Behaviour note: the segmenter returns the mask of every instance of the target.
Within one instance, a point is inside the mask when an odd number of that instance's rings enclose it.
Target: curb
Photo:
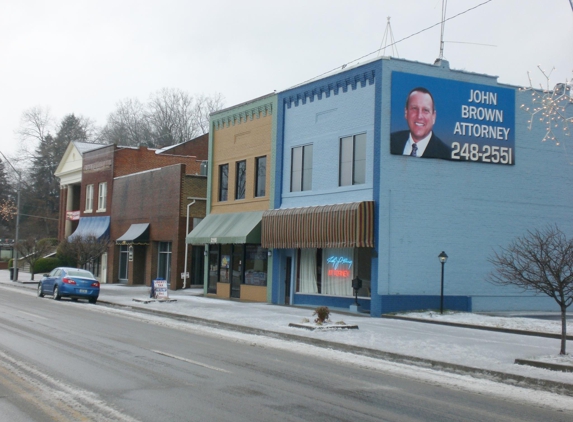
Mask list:
[[[457,327],[499,332],[513,334],[532,336],[556,339],[561,340],[561,334],[556,334],[521,330],[502,328],[496,327],[480,326],[469,324],[457,323],[453,322],[428,320],[428,319],[404,317],[392,315],[382,315],[382,318],[425,323],[440,325],[452,326]],[[573,335],[567,335],[566,340],[573,340]]]
[[[515,359],[515,364],[531,366],[555,371],[564,372],[573,372],[573,366],[569,365],[556,364],[524,359]]]
[[[112,307],[123,308],[142,313],[162,316],[181,321],[190,322],[209,327],[226,329],[233,331],[308,344],[318,347],[404,364],[424,367],[456,374],[471,375],[477,378],[490,380],[514,386],[518,386],[537,390],[546,391],[573,397],[573,384],[535,378],[472,367],[405,355],[373,349],[300,336],[293,334],[281,333],[273,331],[211,320],[190,316],[161,311],[147,309],[125,305],[121,305],[103,300],[98,300],[98,304],[102,304]]]

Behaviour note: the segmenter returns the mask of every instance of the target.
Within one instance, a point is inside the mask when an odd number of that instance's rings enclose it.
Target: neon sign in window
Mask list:
[[[353,260],[349,258],[341,256],[329,256],[326,261],[328,265],[328,276],[333,277],[337,277],[348,278],[352,276],[351,269],[353,264]]]

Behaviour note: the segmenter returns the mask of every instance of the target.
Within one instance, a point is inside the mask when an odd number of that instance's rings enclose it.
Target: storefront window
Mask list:
[[[224,283],[230,283],[230,266],[232,249],[232,245],[228,244],[223,244],[225,245],[221,245],[220,265],[219,278],[219,282]]]
[[[170,281],[171,265],[171,242],[159,242],[158,270],[157,277],[168,281],[168,285]]]
[[[266,286],[267,282],[268,250],[258,245],[246,245],[245,275],[245,279],[244,283],[249,285]]]
[[[352,287],[352,279],[360,276],[363,288],[357,293],[363,297],[370,297],[371,273],[371,264],[372,248],[337,248],[309,249],[299,249],[298,256],[296,293],[309,294],[322,294],[336,296],[355,296]]]
[[[208,293],[216,293],[217,289],[216,283],[218,282],[219,278],[219,249],[218,245],[209,245],[209,270]]]
[[[127,282],[128,276],[128,246],[124,245],[122,245],[121,247],[120,245],[119,266],[119,272],[118,277],[120,282]]]
[[[353,296],[352,281],[355,269],[354,260],[354,248],[335,249],[323,249],[322,260],[322,266],[323,270],[322,277],[322,294],[341,296]]]

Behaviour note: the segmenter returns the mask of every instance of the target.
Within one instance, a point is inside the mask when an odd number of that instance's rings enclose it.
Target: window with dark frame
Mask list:
[[[256,157],[256,166],[255,187],[255,197],[262,197],[266,195],[266,156],[262,157]]]
[[[303,146],[292,148],[291,165],[291,192],[308,191],[312,189],[312,170],[313,150],[312,145],[307,145]]]
[[[339,176],[339,186],[347,186],[365,183],[366,149],[366,133],[340,138]]]
[[[229,165],[225,164],[219,166],[219,201],[228,201],[228,171]]]
[[[246,175],[246,161],[243,160],[236,163],[236,167],[235,190],[235,199],[239,200],[240,199],[245,199]]]

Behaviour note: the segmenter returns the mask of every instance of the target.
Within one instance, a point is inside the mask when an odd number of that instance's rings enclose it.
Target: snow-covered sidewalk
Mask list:
[[[553,361],[562,364],[572,364],[571,359],[558,356],[561,342],[557,339],[418,322],[404,319],[371,318],[370,316],[332,311],[330,321],[360,326],[358,330],[318,330],[312,331],[291,327],[289,323],[300,323],[307,319],[313,321],[313,309],[260,303],[249,303],[205,297],[201,289],[189,289],[170,292],[171,302],[156,302],[146,303],[133,300],[149,298],[149,288],[144,286],[129,286],[114,284],[103,284],[100,293],[100,302],[135,310],[144,310],[158,315],[180,317],[203,324],[218,325],[222,328],[253,334],[269,334],[274,337],[318,345],[336,350],[355,352],[368,356],[376,356],[433,367],[442,365],[445,370],[464,372],[465,368],[475,369],[474,376],[487,377],[490,373],[494,379],[500,379],[499,374],[504,374],[511,382],[519,383],[521,378],[544,381],[551,388],[550,384],[565,385],[569,395],[573,395],[573,373],[561,372],[515,364],[516,359]],[[560,322],[533,318],[520,318],[458,313],[447,313],[443,315],[428,312],[408,314],[413,317],[451,322],[554,333],[560,333]],[[36,285],[10,282],[8,272],[0,270],[0,284],[22,287],[33,289]],[[568,340],[567,345],[569,353],[573,353],[573,340]],[[29,274],[21,274],[20,280],[29,280]]]

